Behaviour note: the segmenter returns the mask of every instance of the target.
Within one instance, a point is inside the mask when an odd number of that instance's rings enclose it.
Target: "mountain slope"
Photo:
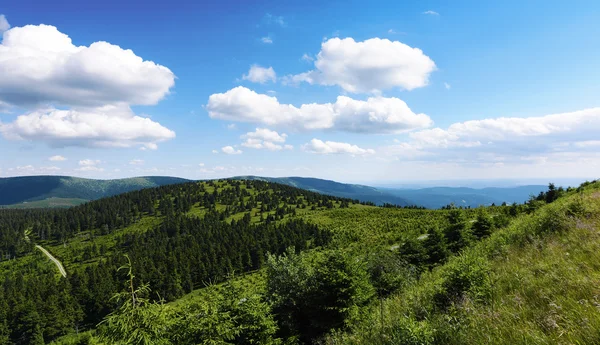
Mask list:
[[[254,180],[258,180],[279,183],[311,191],[324,194],[340,197],[355,199],[365,202],[372,202],[378,205],[387,203],[402,206],[414,205],[413,201],[399,196],[393,195],[385,191],[373,187],[356,184],[347,184],[323,179],[299,177],[284,177],[280,178],[253,176],[238,176],[233,179]]]
[[[364,185],[340,183],[333,181],[314,178],[294,177],[285,177],[277,178],[254,176],[241,176],[234,179],[245,179],[266,181],[284,184],[324,194],[355,199],[372,202],[378,205],[382,205],[386,203],[402,206],[415,205],[435,209],[454,203],[458,206],[469,207],[488,206],[494,204],[499,205],[505,202],[511,205],[513,202],[522,203],[528,200],[530,195],[536,195],[540,192],[546,190],[547,186],[539,185],[531,185],[515,187],[497,188],[493,187],[480,189],[461,187],[436,187],[412,189],[378,188]]]
[[[160,177],[156,176],[129,178],[112,180],[100,180],[61,176],[27,176],[19,177],[0,178],[0,205],[11,205],[20,204],[27,207],[27,203],[41,201],[54,201],[46,203],[35,203],[29,207],[52,206],[57,204],[69,206],[86,201],[98,199],[140,189],[179,183],[188,182],[189,180],[173,177]]]
[[[509,187],[504,188],[492,187],[479,189],[463,187],[435,187],[416,189],[403,189],[379,188],[384,192],[408,200],[413,204],[430,208],[439,208],[453,203],[458,206],[471,207],[477,207],[481,205],[488,206],[492,204],[500,205],[504,202],[511,204],[515,202],[522,203],[528,200],[530,195],[537,195],[542,191],[546,190],[548,186],[538,185],[525,185],[527,186]]]
[[[347,334],[335,334],[322,343],[329,344],[518,344],[600,344],[599,286],[600,278],[600,183],[586,184],[549,204],[542,203],[518,217],[507,227],[493,232],[490,236],[454,256],[443,265],[423,274],[418,281],[386,299],[365,318],[356,323]]]

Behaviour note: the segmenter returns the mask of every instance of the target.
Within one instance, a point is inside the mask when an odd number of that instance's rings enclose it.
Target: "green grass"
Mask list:
[[[582,195],[573,194],[544,207],[531,215],[522,215],[509,226],[496,232],[489,238],[468,249],[445,264],[422,276],[419,281],[367,311],[367,317],[353,325],[351,331],[330,336],[325,343],[334,344],[595,344],[600,343],[600,246],[600,192],[597,184],[589,187]],[[458,295],[446,300],[450,291],[460,291]],[[439,301],[451,301],[443,305]]]

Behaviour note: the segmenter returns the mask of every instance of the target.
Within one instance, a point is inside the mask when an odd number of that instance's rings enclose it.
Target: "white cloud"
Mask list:
[[[303,150],[314,153],[321,154],[339,154],[362,155],[373,154],[376,152],[371,149],[364,149],[354,145],[348,143],[327,141],[324,142],[320,140],[315,138],[308,143],[302,146]]]
[[[266,44],[272,44],[273,42],[272,38],[270,36],[266,36],[261,38],[261,41]]]
[[[1,14],[0,15],[0,34],[10,29],[11,26],[10,25],[5,15]]]
[[[224,146],[226,147],[222,147],[221,151],[226,154],[231,155],[235,155],[240,154],[243,152],[240,150],[236,150],[234,147],[230,146]]]
[[[129,162],[130,165],[142,165],[144,164],[144,160],[140,159],[134,159]]]
[[[100,172],[104,171],[104,168],[93,166],[85,166],[75,169],[76,171],[85,172]]]
[[[232,123],[227,125],[227,129],[232,130],[238,129],[237,128],[237,127],[235,123]]]
[[[347,92],[356,93],[376,93],[396,87],[408,90],[426,86],[429,81],[429,75],[437,69],[434,62],[418,48],[413,48],[403,43],[386,39],[374,38],[357,43],[353,38],[332,38],[322,43],[321,49],[314,64],[314,70],[284,78],[285,83],[307,82],[311,84],[332,85],[338,85]]]
[[[248,138],[259,139],[261,140],[275,142],[284,143],[287,137],[286,133],[280,134],[275,131],[270,130],[265,128],[256,128],[255,132],[249,132],[241,137]]]
[[[250,132],[240,137],[246,141],[242,143],[242,146],[250,148],[259,149],[265,149],[273,151],[277,151],[285,149],[290,149],[294,148],[290,145],[282,145],[285,141],[288,135],[284,133],[281,135],[275,131],[270,130],[265,128],[256,128],[255,132]]]
[[[5,32],[0,47],[0,101],[19,106],[27,106],[51,102],[71,106],[99,106],[118,103],[149,105],[155,104],[168,94],[170,89],[174,84],[175,76],[169,69],[150,61],[145,61],[131,50],[127,50],[103,41],[93,43],[89,46],[74,46],[69,36],[58,31],[56,27],[45,25],[29,25],[22,27],[15,27]]]
[[[18,116],[14,122],[7,124],[0,123],[0,132],[6,139],[17,140],[36,140],[43,141],[52,146],[60,147],[67,146],[112,147],[126,147],[141,146],[151,149],[157,149],[157,143],[176,137],[174,132],[147,118],[136,116],[128,107],[107,106],[80,110],[65,110],[53,109],[39,110]]]
[[[7,169],[8,172],[15,175],[30,175],[49,174],[54,173],[61,170],[61,168],[54,166],[46,166],[37,168],[32,165],[25,165],[23,166],[19,166],[12,168]]]
[[[174,84],[175,76],[168,68],[143,59],[130,50],[102,41],[86,46],[75,46],[67,35],[60,32],[56,27],[47,25],[29,25],[10,29],[4,33],[0,49],[0,112],[10,107],[28,109],[11,123],[0,123],[0,133],[8,140],[42,141],[54,147],[74,146],[97,147],[139,147],[143,150],[147,149],[156,150],[157,143],[176,137],[174,132],[147,118],[138,116],[131,111],[131,105],[153,105],[166,96]]]
[[[105,169],[98,166],[101,162],[100,160],[84,159],[85,160],[80,160],[78,163],[80,167],[74,170],[77,170],[75,171],[88,172],[101,172]]]
[[[214,154],[218,154],[218,152],[219,151],[215,150],[210,151]]]
[[[49,157],[49,161],[65,161],[68,159],[60,155],[56,155],[54,156]]]
[[[277,78],[274,70],[272,67],[266,68],[255,64],[250,67],[248,74],[243,75],[242,79],[250,81],[255,83],[259,83],[263,84],[269,81],[275,82]]]
[[[310,62],[314,61],[314,58],[311,56],[305,53],[304,53],[302,57],[301,56],[301,60],[306,62]]]
[[[450,88],[451,90],[451,85],[449,83],[445,82],[444,83],[445,88],[449,90]]]
[[[422,14],[435,16],[439,16],[439,13],[431,10],[429,10],[422,13]]]
[[[95,166],[101,163],[101,161],[99,160],[85,159],[78,161],[79,166]]]
[[[304,104],[299,107],[289,104],[280,104],[276,97],[260,94],[244,87],[239,86],[224,93],[214,94],[210,96],[206,107],[211,118],[224,120],[278,125],[308,130],[319,129],[330,129],[342,131],[364,133],[397,133],[429,127],[433,122],[427,115],[413,113],[406,103],[397,98],[371,97],[365,101],[357,100],[344,96],[339,96],[335,103],[315,104]]]
[[[474,120],[452,124],[446,129],[436,128],[409,133],[409,141],[385,148],[386,152],[392,155],[416,157],[428,156],[434,159],[451,160],[468,162],[485,161],[530,161],[535,158],[535,162],[540,162],[539,157],[555,156],[559,154],[581,155],[594,148],[596,144],[600,143],[597,139],[597,134],[600,130],[600,108],[593,108],[569,113],[553,114],[544,116],[520,118],[516,117],[506,117],[478,120]]]

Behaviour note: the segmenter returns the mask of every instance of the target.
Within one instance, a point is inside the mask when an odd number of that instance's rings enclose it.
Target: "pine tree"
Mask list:
[[[490,235],[493,227],[493,223],[491,218],[485,209],[481,208],[477,215],[476,221],[473,223],[472,232],[475,237],[479,239],[486,237]]]

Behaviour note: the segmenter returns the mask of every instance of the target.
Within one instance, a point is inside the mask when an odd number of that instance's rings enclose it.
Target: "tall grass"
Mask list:
[[[522,215],[507,228],[497,231],[489,238],[464,251],[444,265],[424,274],[418,282],[384,301],[381,310],[374,306],[369,318],[353,326],[352,332],[332,334],[324,342],[328,344],[600,344],[600,192],[596,183],[581,194],[573,194],[543,207],[530,215]]]

